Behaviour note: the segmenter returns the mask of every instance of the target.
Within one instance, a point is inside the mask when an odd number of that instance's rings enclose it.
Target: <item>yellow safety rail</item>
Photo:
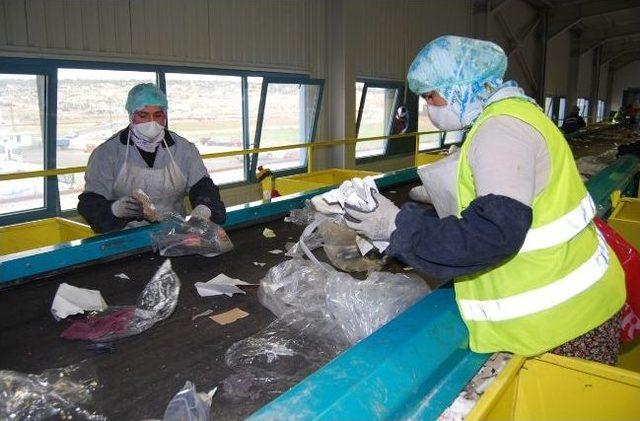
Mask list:
[[[313,171],[313,153],[316,148],[325,148],[362,142],[387,139],[388,140],[399,140],[404,138],[429,134],[442,133],[442,131],[425,131],[423,132],[417,132],[385,136],[378,136],[362,138],[353,138],[337,140],[321,141],[262,148],[256,148],[204,154],[201,154],[202,159],[211,159],[232,156],[253,154],[304,148],[308,150],[307,163],[307,172]],[[0,174],[0,181],[21,179],[39,177],[45,177],[84,172],[87,166],[77,166],[75,167],[69,167],[43,170],[19,172]],[[419,153],[419,139],[416,140],[415,145],[414,157],[416,160]]]

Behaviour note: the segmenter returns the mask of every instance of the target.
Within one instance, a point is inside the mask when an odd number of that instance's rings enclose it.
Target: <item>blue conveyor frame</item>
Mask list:
[[[490,355],[472,353],[468,347],[468,334],[457,309],[452,288],[440,288],[429,295],[374,333],[343,353],[251,416],[252,420],[293,419],[318,420],[341,419],[437,419],[487,359]],[[0,258],[0,284],[45,274],[50,272],[145,250],[150,246],[150,234],[162,226],[153,225],[6,256]],[[626,190],[637,181],[638,159],[626,155],[591,179],[587,186],[597,205],[600,216],[606,215],[610,208],[609,195],[614,189]],[[226,227],[240,226],[279,215],[301,206],[305,200],[329,188],[278,198],[268,202],[255,202],[229,208]],[[379,188],[385,188],[417,180],[415,167],[382,175],[375,178]]]

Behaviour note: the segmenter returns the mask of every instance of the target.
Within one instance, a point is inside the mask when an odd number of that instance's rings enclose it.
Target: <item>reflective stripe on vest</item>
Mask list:
[[[458,300],[463,319],[477,321],[500,321],[512,319],[528,315],[548,309],[568,300],[586,290],[600,280],[607,270],[609,263],[609,255],[606,243],[598,230],[598,245],[595,253],[585,262],[566,276],[543,287],[500,299],[490,300],[472,300],[462,299]]]
[[[574,237],[588,225],[596,213],[596,208],[591,196],[587,193],[578,206],[569,212],[557,219],[549,223],[539,227],[530,229],[527,234],[523,245],[519,251],[520,253],[534,251],[558,245],[567,241]]]

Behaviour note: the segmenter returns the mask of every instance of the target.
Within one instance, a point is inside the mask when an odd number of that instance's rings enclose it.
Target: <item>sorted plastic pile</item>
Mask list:
[[[56,419],[94,420],[105,420],[106,418],[90,411],[84,407],[90,403],[92,394],[98,383],[90,379],[80,379],[79,366],[72,366],[63,368],[47,370],[40,374],[27,374],[5,370],[0,370],[0,420],[33,420]]]

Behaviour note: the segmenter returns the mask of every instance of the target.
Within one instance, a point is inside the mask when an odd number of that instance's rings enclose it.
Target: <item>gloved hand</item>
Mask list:
[[[396,228],[395,219],[400,210],[388,199],[375,190],[371,190],[372,196],[377,206],[371,211],[365,211],[355,208],[348,204],[344,205],[345,215],[345,219],[348,226],[353,229],[361,235],[373,241],[389,241],[391,234]]]
[[[409,198],[414,201],[420,202],[422,203],[431,204],[431,200],[428,193],[423,185],[420,185],[413,188],[409,191]]]
[[[197,218],[202,219],[206,221],[209,221],[211,216],[211,211],[206,205],[200,204],[195,207],[190,214],[191,218]]]
[[[126,196],[117,200],[111,204],[111,211],[113,214],[115,216],[122,219],[143,219],[143,207],[141,203],[135,198],[131,196]]]

